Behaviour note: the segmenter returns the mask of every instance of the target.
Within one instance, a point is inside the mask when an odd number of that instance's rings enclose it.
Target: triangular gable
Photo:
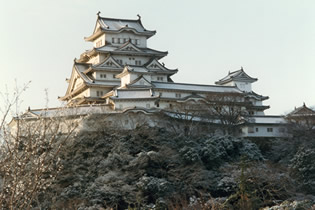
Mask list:
[[[120,64],[116,61],[115,60],[114,58],[110,56],[101,63],[95,66],[98,67],[104,67],[117,68],[121,69],[122,68]]]
[[[99,20],[97,20],[93,33],[94,34],[99,31],[101,30],[101,26],[99,22]]]
[[[130,87],[141,86],[151,87],[154,85],[151,83],[142,76],[141,76],[131,82],[126,86]]]
[[[166,70],[166,68],[162,65],[155,59],[147,65],[146,66],[148,69],[153,70]]]
[[[235,75],[234,78],[242,80],[251,80],[249,81],[258,80],[256,79],[251,77],[243,71],[240,71],[239,74]]]
[[[87,76],[81,72],[80,71],[74,63],[71,75],[68,86],[67,90],[65,95],[67,95],[71,93],[74,90],[79,87],[83,84],[85,83],[85,79],[88,83],[89,82]],[[81,70],[82,72],[82,69]]]
[[[141,52],[143,51],[138,48],[133,44],[132,44],[129,40],[126,44],[116,50],[117,51],[130,51],[137,52]]]
[[[31,111],[28,111],[21,116],[23,118],[28,118],[37,117],[39,116]]]

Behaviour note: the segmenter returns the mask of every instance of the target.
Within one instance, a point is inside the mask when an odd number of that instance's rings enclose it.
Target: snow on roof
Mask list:
[[[140,19],[135,20],[127,19],[118,19],[101,17],[99,18],[101,26],[104,30],[111,31],[116,31],[120,30],[124,28],[131,28],[135,30],[140,33],[153,32],[155,31],[149,31],[144,28],[140,20]]]
[[[238,93],[242,93],[242,91],[237,88],[238,87],[232,86],[227,86],[207,85],[194,84],[176,83],[170,83],[156,82],[152,82],[156,89],[165,89],[178,90],[187,91],[206,92],[227,92]]]
[[[120,48],[112,46],[113,45],[104,45],[104,46],[97,48],[95,48],[96,51],[103,52],[108,52],[125,53],[130,53],[130,51],[122,50]],[[150,48],[137,48],[141,50],[142,51],[132,51],[133,54],[146,54],[159,55],[163,55],[163,56],[167,54],[169,52],[165,51],[167,52],[162,51],[154,50]],[[91,52],[86,52],[89,53]]]
[[[107,106],[109,105],[95,105],[91,106],[86,106],[66,107],[61,107],[45,109],[39,109],[29,110],[28,112],[36,115],[39,117],[54,117],[71,116],[84,115],[94,113],[107,113],[114,112]]]
[[[284,124],[286,123],[285,119],[281,116],[254,116],[249,119],[250,122],[252,122],[256,124]]]
[[[151,93],[150,89],[133,90],[123,89],[117,89],[118,98],[120,99],[125,98],[150,98],[152,97],[152,93]]]
[[[311,115],[315,115],[315,111],[306,106],[304,102],[303,105],[303,106],[296,108],[291,112],[287,115],[292,116],[296,116]]]
[[[236,71],[230,72],[229,71],[228,75],[216,82],[214,83],[221,85],[234,80],[241,81],[254,82],[258,80],[257,78],[253,78],[248,75],[244,71],[242,67],[241,69]]]

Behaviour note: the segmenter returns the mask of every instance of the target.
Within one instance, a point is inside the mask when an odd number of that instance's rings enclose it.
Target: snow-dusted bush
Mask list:
[[[315,194],[315,149],[313,148],[309,148],[301,147],[295,155],[293,159],[292,160],[291,168],[293,169],[293,174],[297,176],[297,178],[301,181],[302,185],[301,187],[309,193]]]

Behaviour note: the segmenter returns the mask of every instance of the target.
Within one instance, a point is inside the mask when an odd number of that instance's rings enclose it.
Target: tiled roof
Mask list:
[[[236,71],[230,72],[229,71],[228,75],[216,82],[214,83],[221,85],[234,80],[235,81],[241,81],[250,82],[250,83],[254,82],[258,80],[257,78],[253,78],[248,75],[244,71],[242,67],[241,69]]]
[[[141,20],[139,19],[133,20],[135,19],[117,19],[113,18],[99,17],[99,22],[103,30],[108,31],[118,31],[122,29],[127,28],[133,29],[138,32],[141,33],[151,33],[155,34],[156,32],[145,29],[141,22]]]
[[[291,116],[308,115],[315,115],[315,111],[309,108],[305,105],[305,104],[304,102],[303,106],[296,108],[291,112],[287,115]]]
[[[179,90],[186,91],[205,92],[218,92],[225,93],[223,92],[236,93],[241,93],[243,92],[236,87],[234,86],[227,86],[207,85],[194,84],[178,83],[170,83],[156,82],[152,82],[153,86],[154,84],[155,89],[164,89]]]

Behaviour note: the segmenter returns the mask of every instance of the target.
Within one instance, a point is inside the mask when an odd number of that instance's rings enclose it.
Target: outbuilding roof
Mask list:
[[[240,81],[252,83],[258,80],[257,78],[250,77],[249,75],[245,73],[245,72],[242,67],[241,69],[236,71],[230,72],[229,71],[228,75],[216,82],[214,84],[223,85],[231,81]]]

